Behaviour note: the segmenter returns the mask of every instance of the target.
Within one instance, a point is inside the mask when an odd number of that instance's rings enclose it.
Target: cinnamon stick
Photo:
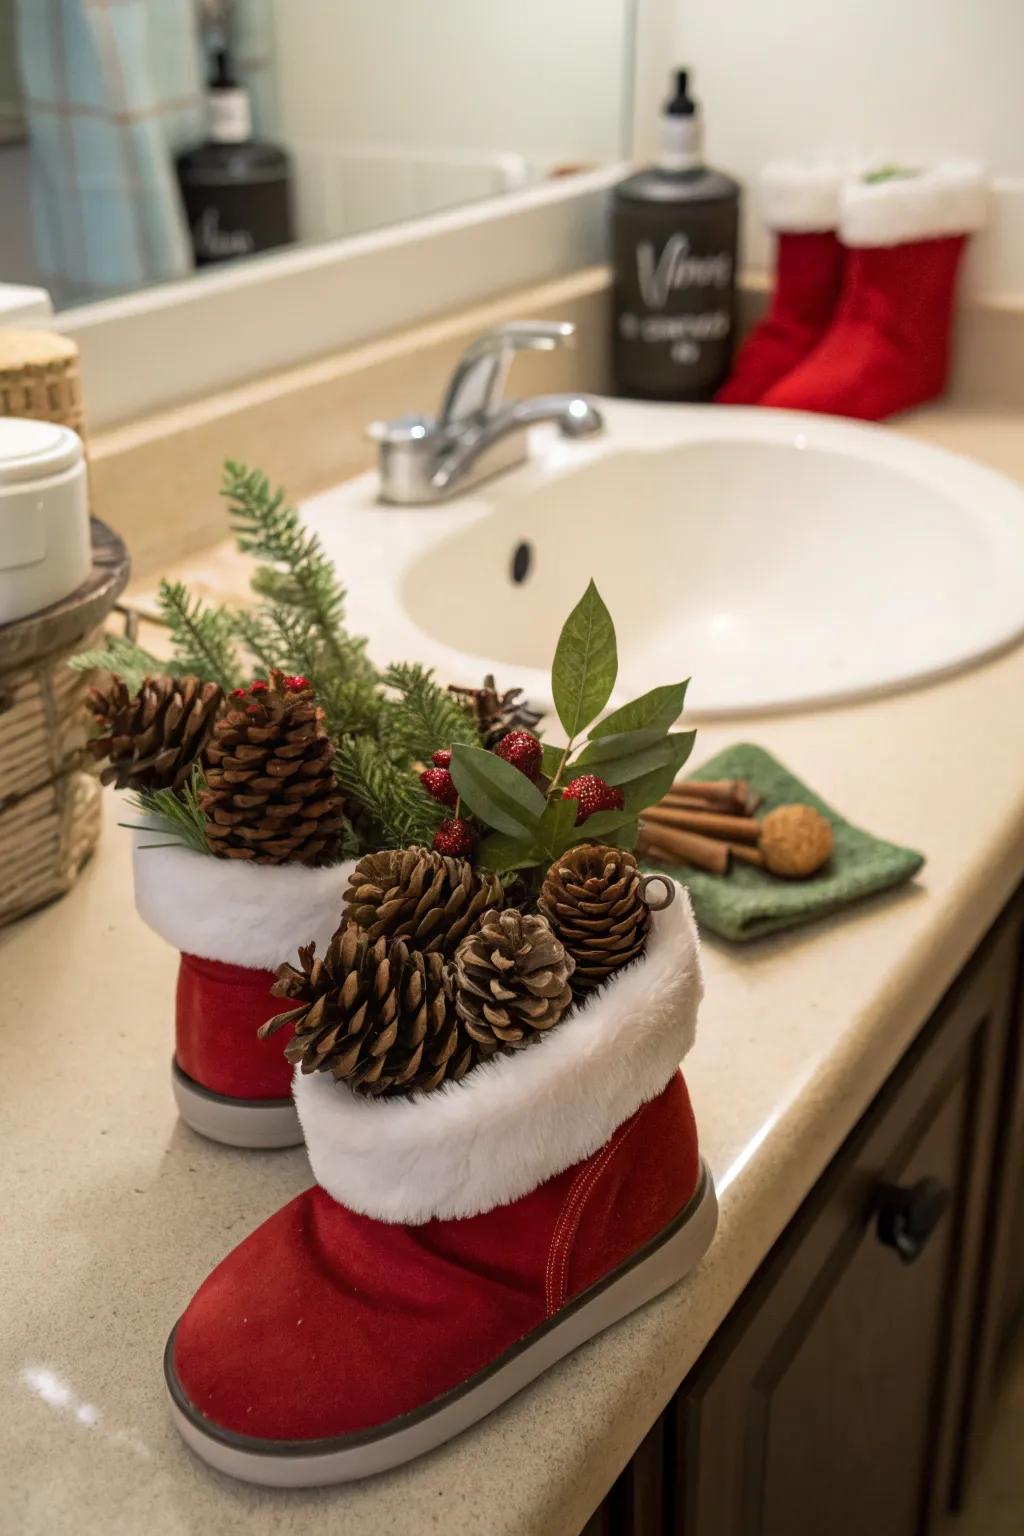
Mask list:
[[[760,806],[763,797],[753,791],[746,779],[712,781],[678,780],[670,789],[665,798],[673,800],[678,798],[695,799],[709,802],[709,806],[726,812],[737,811],[749,815]]]
[[[727,874],[731,851],[727,843],[692,832],[672,829],[661,825],[654,827],[642,823],[637,844],[638,851],[645,856],[673,862],[680,862],[717,874]]]
[[[644,811],[643,815],[646,822],[704,834],[729,841],[752,845],[759,841],[760,825],[754,818],[731,815],[708,810],[698,811],[687,807],[672,805],[663,802]]]
[[[764,867],[765,862],[764,857],[759,848],[744,844],[732,842],[728,845],[733,858],[757,867]]]

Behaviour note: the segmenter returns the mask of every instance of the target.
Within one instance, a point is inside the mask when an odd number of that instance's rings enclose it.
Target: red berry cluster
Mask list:
[[[256,679],[248,688],[240,687],[232,690],[231,697],[242,698],[267,692],[269,687],[267,679]],[[288,675],[283,678],[284,686],[288,692],[300,692],[308,689],[312,686],[306,677],[299,675]]]
[[[606,810],[622,810],[624,806],[624,795],[620,788],[608,784],[596,775],[584,773],[573,780],[564,788],[562,798],[576,800],[579,807],[575,825],[581,825],[594,812]]]
[[[476,841],[476,834],[469,822],[461,818],[449,818],[440,823],[436,831],[433,844],[434,850],[451,857],[469,857],[473,852]]]
[[[420,776],[421,783],[428,794],[441,804],[454,807],[459,799],[449,768],[452,755],[450,749],[440,749],[433,754],[432,760],[435,766],[424,770]]]
[[[540,741],[532,732],[520,729],[511,731],[504,736],[495,748],[496,755],[520,770],[529,779],[534,780],[539,772],[543,756],[543,749]]]

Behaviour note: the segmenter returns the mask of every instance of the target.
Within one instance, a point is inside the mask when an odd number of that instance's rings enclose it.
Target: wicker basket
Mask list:
[[[104,525],[93,519],[93,569],[89,580],[68,598],[39,613],[0,628],[0,926],[69,890],[96,845],[100,828],[100,787],[82,763],[87,721],[83,705],[89,677],[66,666],[69,656],[97,642],[102,622],[128,579],[129,560],[122,542]]]
[[[84,423],[79,355],[77,345],[69,339],[48,331],[7,329],[0,331],[0,415],[23,417],[55,422],[68,426],[84,438]]]

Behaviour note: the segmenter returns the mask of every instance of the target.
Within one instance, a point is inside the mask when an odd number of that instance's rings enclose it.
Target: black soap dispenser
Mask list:
[[[213,70],[207,93],[208,127],[206,142],[183,153],[177,159],[177,171],[197,267],[221,262],[287,245],[293,240],[291,208],[291,170],[288,156],[278,145],[253,139],[250,95],[235,79],[227,47],[222,45],[213,52]]]
[[[730,372],[733,344],[740,186],[729,177],[703,165],[701,153],[701,121],[698,107],[689,94],[687,71],[676,73],[675,91],[663,110],[659,161],[618,184],[613,193],[614,326],[612,363],[617,394],[658,400],[708,401]]]

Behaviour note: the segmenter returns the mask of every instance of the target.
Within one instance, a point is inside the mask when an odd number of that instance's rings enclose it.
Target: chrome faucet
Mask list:
[[[554,422],[565,436],[581,437],[603,430],[603,418],[594,403],[583,395],[549,394],[508,402],[503,399],[504,384],[517,350],[552,350],[570,340],[576,328],[567,322],[520,321],[488,330],[472,343],[459,362],[448,385],[438,418],[414,415],[372,424],[368,433],[379,445],[380,501],[405,505],[432,504],[472,487],[484,479],[524,462],[527,456],[526,428],[541,422]]]

